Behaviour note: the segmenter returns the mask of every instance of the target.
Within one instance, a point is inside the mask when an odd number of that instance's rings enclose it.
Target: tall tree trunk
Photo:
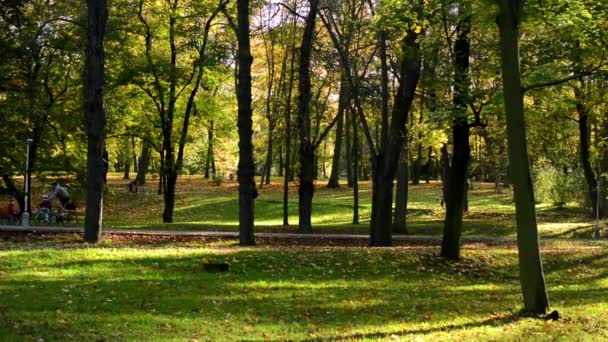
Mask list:
[[[359,224],[359,189],[358,185],[359,179],[358,174],[359,176],[359,148],[357,122],[356,118],[353,114],[352,120],[353,136],[353,149],[352,153],[353,159],[353,166],[352,164],[353,172],[353,224]]]
[[[210,119],[208,130],[208,147],[206,156],[205,167],[205,171],[204,178],[209,179],[212,173],[214,179],[216,171],[215,169],[214,142],[214,121]]]
[[[343,73],[342,74],[340,84],[340,89],[338,109],[338,115],[340,115],[339,121],[337,123],[333,157],[332,160],[332,168],[327,187],[330,188],[340,188],[339,182],[340,168],[341,154],[344,119],[344,112],[348,106],[347,91],[347,82]]]
[[[418,33],[409,29],[402,43],[402,50],[403,54],[400,69],[401,80],[395,98],[390,128],[388,132],[387,144],[382,149],[378,156],[374,158],[372,198],[372,215],[370,225],[370,246],[392,246],[392,238],[391,234],[392,226],[392,216],[393,184],[398,162],[406,135],[406,124],[420,75],[420,45],[417,41]]]
[[[574,91],[577,102],[576,107],[578,115],[578,119],[579,139],[581,163],[589,192],[589,197],[592,208],[592,217],[597,217],[597,196],[597,180],[593,171],[590,160],[589,141],[590,141],[589,124],[588,116],[589,110],[586,106],[583,90],[584,88],[584,80],[580,78],[581,88],[575,86]]]
[[[146,176],[149,168],[151,153],[150,143],[145,139],[142,146],[142,152],[139,159],[138,164],[138,169],[135,181],[137,185],[144,185],[146,181]]]
[[[447,188],[448,196],[446,203],[446,213],[444,225],[441,256],[450,259],[460,259],[460,244],[463,222],[463,212],[465,208],[467,185],[467,171],[470,158],[469,132],[470,128],[468,121],[467,99],[469,95],[469,66],[470,44],[469,34],[471,29],[471,15],[469,7],[460,2],[459,7],[459,21],[457,27],[457,38],[454,45],[454,64],[455,70],[454,75],[453,120],[453,152]]]
[[[445,205],[448,199],[448,189],[449,179],[450,165],[447,144],[443,144],[440,151],[441,155],[441,159],[440,163],[442,172],[441,171],[442,187],[442,194],[441,203],[442,207]]]
[[[103,170],[103,180],[104,184],[107,183],[107,176],[109,169],[109,156],[108,152],[104,146],[102,154]],[[105,113],[105,107],[104,109],[104,115]],[[104,126],[105,128],[105,123]]]
[[[354,182],[353,171],[350,165],[352,165],[352,148],[351,144],[352,132],[351,126],[352,118],[357,112],[350,110],[348,105],[344,113],[346,114],[345,119],[346,132],[345,137],[346,161],[346,163],[350,167],[347,167],[347,187],[354,187]]]
[[[273,153],[273,144],[274,140],[272,137],[274,133],[274,127],[269,127],[269,135],[267,145],[267,152],[265,166],[264,170],[265,172],[265,180],[264,184],[269,185],[270,183],[271,171],[272,167]]]
[[[123,179],[128,180],[130,179],[130,169],[131,165],[130,164],[130,159],[129,162],[124,164],[124,170]]]
[[[104,69],[105,56],[103,44],[108,13],[106,0],[87,0],[88,11],[87,32],[87,44],[85,66],[84,105],[84,111],[87,130],[87,196],[84,229],[84,241],[91,243],[97,243],[101,237],[103,209],[104,165],[103,159],[106,116],[104,106],[104,88],[105,84]]]
[[[238,48],[238,84],[237,91],[238,113],[239,148],[238,178],[239,184],[239,238],[241,246],[255,245],[254,230],[254,204],[257,193],[254,180],[255,168],[253,156],[252,130],[252,117],[251,66],[253,60],[250,47],[249,24],[249,0],[237,0],[238,26],[237,30]]]
[[[604,148],[602,153],[600,155],[600,171],[602,176],[599,179],[600,187],[600,191],[599,216],[604,218],[608,217],[608,176],[606,176],[608,173],[608,148]],[[598,135],[603,142],[604,147],[608,141],[608,112],[605,112],[603,122],[601,125],[600,133]]]
[[[283,145],[279,145],[278,158],[279,156],[278,167],[278,172],[277,176],[280,177],[284,177],[284,170],[283,149]]]
[[[539,241],[536,217],[534,196],[531,178],[524,117],[523,88],[521,82],[519,51],[519,29],[525,0],[498,0],[499,6],[498,24],[500,33],[500,45],[505,107],[507,115],[507,126],[508,152],[510,164],[509,176],[513,182],[515,193],[517,235],[519,258],[520,279],[524,302],[524,311],[537,314],[544,314],[549,306],[539,246]]]
[[[287,84],[287,101],[285,111],[285,141],[284,139],[285,147],[285,169],[283,189],[283,226],[289,226],[288,213],[289,199],[288,195],[289,191],[289,181],[293,180],[292,154],[291,152],[292,140],[291,136],[292,130],[291,121],[292,99],[293,85],[295,77],[296,42],[295,38],[297,19],[294,15],[292,26],[292,34],[291,41],[292,41],[289,74],[289,81]]]
[[[422,162],[422,154],[423,148],[422,143],[418,142],[417,147],[416,151],[417,151],[415,162],[414,160],[413,170],[412,185],[419,185],[420,183],[421,174]],[[419,141],[422,137],[422,135],[420,132],[419,135]]]
[[[135,137],[133,136],[131,136],[131,144],[132,160],[134,171],[137,175],[138,171],[138,158],[136,152]]]
[[[300,163],[299,206],[299,231],[305,233],[311,233],[312,229],[311,220],[312,208],[314,168],[314,145],[312,140],[311,129],[310,105],[311,99],[310,62],[314,35],[314,31],[319,4],[319,0],[309,0],[309,12],[307,17],[300,50],[299,71],[299,86],[298,109],[298,124],[300,140]]]
[[[429,184],[433,170],[433,163],[432,152],[432,148],[430,145],[428,148],[427,165],[425,179],[426,184]]]
[[[407,148],[407,144],[404,144],[399,161],[396,178],[397,178],[396,198],[395,203],[395,209],[393,223],[393,232],[400,234],[408,234],[407,223],[408,188],[409,172]]]

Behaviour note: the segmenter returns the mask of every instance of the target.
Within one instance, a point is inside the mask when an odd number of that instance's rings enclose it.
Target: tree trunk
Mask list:
[[[108,151],[107,151],[104,146],[102,154],[103,168],[103,180],[104,184],[107,183],[107,176],[109,169],[109,156]],[[105,114],[105,107],[104,109],[104,116]],[[104,126],[105,128],[105,124],[104,122]]]
[[[280,177],[284,177],[284,172],[283,151],[283,145],[279,145],[278,158],[279,156],[278,167],[278,172],[277,176]]]
[[[208,130],[208,147],[206,156],[205,167],[205,171],[204,178],[209,180],[210,176],[215,179],[215,175],[216,169],[215,171],[214,144],[214,121],[210,119]]]
[[[138,158],[136,152],[135,137],[133,136],[131,136],[131,143],[132,161],[134,170],[133,170],[137,175],[138,171]]]
[[[400,67],[401,80],[395,98],[390,128],[388,134],[387,143],[375,159],[373,171],[372,214],[370,225],[370,246],[392,246],[391,228],[393,192],[393,184],[398,162],[406,135],[406,124],[411,106],[413,102],[420,74],[420,46],[417,41],[418,35],[414,30],[408,30],[407,34],[402,43],[402,49],[403,55]]]
[[[417,143],[417,152],[416,159],[414,162],[413,170],[412,185],[419,185],[420,183],[421,174],[422,162],[422,157],[423,147],[421,143]],[[421,135],[419,132],[419,139],[421,139]]]
[[[431,146],[430,146],[429,145],[428,150],[427,165],[425,179],[426,184],[429,184],[433,170],[432,148]]]
[[[353,135],[353,149],[352,153],[353,159],[353,166],[352,164],[353,172],[353,224],[359,224],[359,189],[358,185],[359,165],[359,159],[358,138],[357,121],[355,116],[353,115],[352,119]]]
[[[138,164],[138,169],[135,181],[137,185],[144,185],[146,181],[146,176],[149,168],[151,153],[150,143],[148,141],[144,140],[142,148],[142,152],[139,159]]]
[[[97,243],[101,237],[103,210],[104,164],[104,143],[106,118],[104,107],[104,67],[105,57],[103,44],[108,13],[106,0],[88,0],[87,44],[85,64],[84,105],[84,111],[87,130],[87,196],[84,229],[84,241],[91,243]]]
[[[291,54],[289,73],[289,81],[287,87],[287,101],[285,111],[285,141],[284,139],[285,147],[285,169],[283,189],[283,226],[289,226],[288,215],[288,208],[289,200],[288,196],[289,188],[289,181],[293,181],[293,175],[291,146],[292,140],[291,136],[292,130],[291,122],[292,98],[293,86],[295,75],[295,61],[296,57],[295,38],[297,19],[294,15],[292,24],[293,24],[292,30],[293,34],[291,38],[292,39]]]
[[[461,2],[459,6],[460,17],[457,28],[457,38],[454,45],[454,62],[455,70],[454,74],[453,123],[453,154],[448,179],[446,210],[441,253],[444,258],[453,259],[460,259],[460,244],[463,222],[463,212],[465,208],[467,185],[467,171],[470,158],[469,129],[467,103],[469,91],[469,66],[470,44],[469,35],[471,28],[471,16],[470,9]]]
[[[237,0],[238,26],[237,32],[238,44],[238,84],[237,91],[238,113],[239,148],[238,178],[239,184],[239,238],[241,246],[255,245],[254,230],[254,205],[257,195],[254,178],[255,170],[252,139],[252,117],[251,70],[251,65],[253,61],[250,48],[249,25],[249,0]]]
[[[597,180],[593,171],[590,160],[589,142],[590,140],[588,115],[589,109],[586,107],[583,90],[584,86],[584,80],[580,78],[581,88],[575,86],[574,91],[577,102],[576,107],[578,115],[578,119],[579,139],[581,163],[589,192],[588,193],[591,205],[592,205],[592,217],[596,218],[598,209],[597,202]]]
[[[356,115],[356,112],[351,110],[349,105],[345,110],[345,121],[346,131],[345,138],[346,160],[346,164],[350,166],[347,167],[347,187],[354,187],[353,176],[353,171],[350,165],[352,165],[352,148],[351,144],[352,130],[351,128],[352,116]]]
[[[397,182],[395,206],[393,225],[393,232],[400,234],[408,234],[407,223],[407,216],[409,169],[407,151],[407,144],[404,144],[399,161],[397,172]]]
[[[309,0],[309,12],[306,22],[300,50],[299,71],[298,121],[299,134],[300,138],[300,169],[299,200],[299,231],[305,233],[312,233],[311,217],[312,209],[314,166],[314,147],[311,135],[311,128],[310,105],[311,95],[310,62],[314,36],[314,30],[319,4],[319,0]]]
[[[174,169],[167,174],[164,174],[163,181],[164,179],[163,186],[164,210],[163,211],[163,223],[173,223],[173,218],[175,203],[175,191],[177,179],[178,174]]]
[[[332,160],[332,167],[330,176],[327,187],[330,188],[340,188],[339,181],[340,170],[341,152],[343,131],[344,119],[343,115],[348,105],[347,92],[347,82],[344,75],[342,73],[340,84],[340,90],[338,108],[338,115],[340,115],[339,121],[337,122],[335,143],[334,148],[334,152]]]
[[[125,180],[129,180],[130,178],[130,169],[131,165],[130,164],[130,160],[127,164],[126,162],[124,166],[124,170],[123,179]]]
[[[505,108],[507,115],[508,152],[510,164],[509,176],[513,181],[515,196],[517,234],[519,257],[520,280],[524,299],[524,311],[536,314],[544,314],[549,306],[548,296],[546,290],[541,257],[539,247],[539,241],[535,208],[535,203],[529,164],[524,115],[523,90],[521,79],[519,52],[519,27],[521,20],[524,0],[499,0],[499,8],[498,23],[500,34],[500,44]]]

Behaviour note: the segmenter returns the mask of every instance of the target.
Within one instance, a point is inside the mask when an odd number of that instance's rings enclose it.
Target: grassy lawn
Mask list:
[[[128,193],[125,188],[126,181],[115,175],[110,177],[108,189],[104,202],[104,222],[107,227],[148,229],[185,230],[238,231],[238,192],[236,183],[227,181],[219,187],[200,177],[179,177],[174,224],[162,224],[163,197],[157,194],[157,181],[152,180],[136,194]],[[313,227],[318,232],[368,233],[369,216],[371,211],[371,191],[369,182],[362,182],[360,208],[361,224],[352,226],[352,190],[344,186],[339,189],[326,189],[324,181],[318,181],[313,202]],[[475,236],[515,237],[514,208],[510,189],[506,189],[503,194],[494,194],[492,183],[475,183],[469,194],[469,211],[465,216],[464,236]],[[409,228],[412,234],[441,236],[445,211],[440,205],[440,182],[410,186],[408,218]],[[586,210],[575,208],[557,209],[541,203],[538,207],[539,230],[542,237],[591,238],[594,223]],[[289,232],[296,230],[294,226],[282,227],[282,182],[277,179],[270,185],[259,189],[260,194],[256,202],[256,231]],[[292,183],[290,189],[289,222],[297,226],[298,218],[297,186]],[[608,229],[608,220],[601,224]]]
[[[608,340],[608,252],[605,243],[551,242],[544,244],[545,270],[552,309],[558,309],[563,318],[556,322],[517,316],[521,301],[516,252],[511,246],[466,245],[463,261],[449,263],[438,259],[436,247],[413,246],[385,249],[276,246],[262,246],[244,249],[225,243],[185,247],[165,246],[152,248],[120,247],[106,242],[103,248],[89,248],[76,242],[69,248],[43,248],[0,239],[0,280],[0,341],[110,341],[133,340],[213,341],[350,340],[509,341],[526,340],[594,341]],[[203,263],[209,261],[229,262],[231,270],[225,273],[210,273],[203,271]]]

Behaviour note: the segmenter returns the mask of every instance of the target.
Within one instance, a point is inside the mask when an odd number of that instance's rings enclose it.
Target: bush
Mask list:
[[[583,200],[584,181],[581,173],[577,170],[566,173],[547,162],[542,162],[534,168],[534,183],[535,199],[537,203],[550,203],[558,207],[563,207],[568,203],[574,201],[580,204]]]

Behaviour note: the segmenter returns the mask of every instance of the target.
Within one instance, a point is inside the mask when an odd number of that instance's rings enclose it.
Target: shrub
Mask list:
[[[579,170],[570,171],[566,173],[564,170],[560,170],[548,162],[541,162],[533,169],[534,181],[535,199],[537,203],[550,203],[558,207],[563,207],[568,203],[574,201],[580,204],[583,200],[584,186],[584,182]]]

